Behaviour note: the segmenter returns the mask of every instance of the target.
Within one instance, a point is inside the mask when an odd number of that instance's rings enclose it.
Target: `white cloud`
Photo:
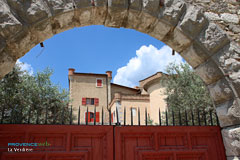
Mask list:
[[[116,74],[113,80],[114,83],[131,87],[137,86],[139,81],[159,71],[164,72],[164,71],[166,67],[169,63],[174,62],[178,64],[182,62],[183,62],[183,58],[177,53],[173,56],[172,53],[172,49],[166,45],[159,49],[158,49],[152,45],[147,46],[143,45],[144,46],[141,46],[139,50],[136,51],[136,56],[130,59],[126,66],[124,66],[118,69]]]
[[[26,71],[31,75],[33,75],[33,69],[31,65],[27,63],[23,62],[22,62],[19,60],[18,59],[16,63],[19,64],[22,71]]]

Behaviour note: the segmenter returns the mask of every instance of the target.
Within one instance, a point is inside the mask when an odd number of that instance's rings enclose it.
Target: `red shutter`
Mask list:
[[[88,113],[88,117],[87,116],[87,112],[85,112],[85,123],[86,121],[91,122],[90,113],[89,111]],[[88,120],[86,119],[88,118]]]
[[[82,105],[86,105],[86,98],[82,98]]]
[[[113,113],[111,113],[111,120],[113,123]]]
[[[94,105],[97,106],[99,105],[99,99],[98,98],[94,98]]]
[[[97,86],[100,87],[102,86],[102,80],[101,79],[97,79]]]
[[[96,112],[96,122],[99,122],[99,112]]]

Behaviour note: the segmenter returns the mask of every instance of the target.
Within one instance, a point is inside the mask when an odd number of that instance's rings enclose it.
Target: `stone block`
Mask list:
[[[91,2],[91,0],[74,0],[74,3],[76,4],[74,4],[77,9],[79,9],[83,8],[92,7],[93,6]]]
[[[58,14],[62,14],[61,13],[70,11],[74,9],[74,4],[73,2],[75,1],[71,0],[45,0],[50,8],[52,13],[53,16],[54,14],[54,16]]]
[[[181,56],[194,68],[195,68],[199,65],[205,62],[209,57],[209,56],[206,51],[197,44],[198,43],[193,42],[190,47],[189,47],[183,51],[181,52]]]
[[[124,9],[124,10],[128,8],[128,0],[108,0],[108,7],[113,8],[119,8],[120,10],[120,8]]]
[[[4,1],[0,1],[0,35],[6,39],[11,37],[18,32],[22,30],[22,25],[20,21],[12,14],[10,8]]]
[[[153,16],[158,17],[160,5],[160,0],[143,0],[142,3],[143,3],[142,6],[142,11],[147,13]]]
[[[240,27],[238,25],[230,24],[229,27],[230,31],[232,31],[236,34],[239,34],[240,32]]]
[[[233,125],[240,124],[240,106],[238,105],[236,100],[232,100],[225,102],[221,104],[216,107],[216,111],[219,119],[220,125],[222,127],[232,126]]]
[[[108,14],[113,11],[107,7],[107,0],[97,1],[95,4],[95,1],[93,6],[91,2],[91,6],[89,6],[89,5],[84,8],[81,8],[74,11],[74,18],[70,19],[69,23],[70,23],[74,26],[79,27],[91,25],[105,25],[105,21],[107,20],[107,15],[108,16],[112,17],[110,18],[108,17],[109,18],[107,23],[112,20],[112,21],[116,20],[116,17],[114,17],[114,18],[109,15]],[[69,16],[71,13],[68,12]],[[115,15],[114,12],[112,16]],[[112,18],[114,19],[111,19]],[[74,23],[71,23],[72,22]]]
[[[104,25],[105,23],[106,18],[107,14],[107,6],[108,0],[74,0],[75,6],[76,4],[76,8],[74,11],[75,13],[74,18],[71,19],[72,23],[73,21],[72,25],[79,27],[91,25]]]
[[[213,56],[214,61],[221,67],[224,72],[224,74],[228,76],[235,89],[239,97],[240,95],[240,46],[232,42],[217,53]]]
[[[94,0],[94,5],[97,7],[107,7],[108,1],[109,0]]]
[[[191,39],[186,35],[184,33],[180,28],[176,27],[173,32],[169,32],[165,38],[163,39],[164,43],[165,43],[171,47],[173,49],[179,53],[186,49],[190,44],[191,43]]]
[[[80,23],[78,19],[75,19],[75,15],[73,11],[72,13],[71,11],[69,12],[65,12],[62,14],[60,14],[56,16],[51,20],[51,24],[52,32],[53,34],[57,34],[64,31],[71,29],[76,26],[80,26]]]
[[[227,23],[233,23],[238,24],[239,22],[239,18],[237,14],[223,13],[221,15],[221,19]]]
[[[128,12],[128,1],[126,0],[108,0],[108,4],[107,17],[105,22],[105,26],[118,28],[123,26],[123,24],[126,18],[127,18]]]
[[[240,70],[240,46],[232,42],[228,45],[227,45],[217,53],[213,56],[214,61],[223,69],[226,74],[230,74],[232,72]]]
[[[220,18],[218,14],[211,12],[204,12],[204,14],[206,17],[207,18],[212,21],[216,21],[220,20]]]
[[[216,105],[219,104],[220,104],[228,100],[232,99],[233,95],[233,93],[230,87],[229,86],[228,82],[224,79],[226,78],[221,78],[223,79],[218,80],[216,83],[208,85],[208,88],[210,92],[210,94],[212,98]]]
[[[154,26],[152,31],[148,33],[149,35],[159,40],[163,40],[164,38],[169,32],[172,28],[172,26],[159,20],[158,20]]]
[[[144,33],[148,33],[152,32],[157,20],[158,20],[157,18],[146,13],[142,12],[139,16],[140,16],[140,22],[138,26],[137,25],[137,30]]]
[[[6,45],[6,42],[4,38],[0,36],[0,51],[1,53],[4,49]]]
[[[36,36],[32,36],[32,35],[29,29],[28,31],[23,30],[22,32],[18,33],[15,37],[10,40],[7,41],[6,46],[7,50],[8,50],[10,55],[15,59],[17,59],[23,56],[34,47],[39,43]]]
[[[164,3],[164,7],[160,8],[160,11],[159,18],[164,20],[168,23],[169,23],[174,26],[176,26],[178,24],[179,20],[186,11],[186,7],[187,9],[185,2],[181,0],[165,0]]]
[[[210,59],[209,60],[202,64],[198,66],[195,70],[197,75],[199,75],[206,84],[211,84],[215,82],[220,79],[220,78],[224,76],[223,75],[219,68],[218,67],[215,62]]]
[[[50,19],[44,21],[42,21],[38,23],[37,23],[32,27],[30,29],[31,35],[31,39],[36,41],[36,45],[37,44],[46,40],[47,39],[51,38],[54,35],[52,29],[52,23]]]
[[[142,4],[142,0],[130,0],[129,9],[134,10],[140,12],[141,12],[143,3]]]
[[[202,11],[199,7],[193,6],[189,6],[187,9],[187,11],[181,23],[180,22],[180,27],[183,31],[183,32],[188,34],[189,37],[194,38],[195,38],[207,23],[207,19],[204,16]]]
[[[223,141],[225,146],[226,152],[226,154],[229,158],[230,156],[232,157],[236,157],[240,155],[240,127],[239,125],[237,126],[231,127],[222,129],[222,130]]]
[[[229,42],[229,40],[225,32],[218,26],[214,23],[209,23],[209,24],[206,29],[203,30],[199,35],[198,39],[200,43],[204,45],[204,47],[208,50],[210,55],[212,55],[218,51]]]
[[[0,61],[0,79],[2,79],[5,75],[11,71],[14,66],[16,62],[17,61],[13,59],[7,52],[3,51],[1,52],[0,53],[0,58],[1,56]]]
[[[156,1],[147,1],[135,0],[131,0],[129,6],[129,8],[127,18],[125,18],[123,23],[123,27],[128,28],[135,29],[141,32],[146,33],[151,33],[154,28],[155,25],[157,25],[157,14],[154,15],[156,16],[151,15],[149,9],[154,6],[152,5],[158,2]],[[155,10],[156,12],[153,11],[152,13],[156,13],[157,11]],[[162,26],[165,27],[167,26]],[[144,8],[143,6],[144,4]],[[158,4],[157,6],[159,6]]]
[[[93,24],[96,25],[104,25],[105,23],[105,22],[107,15],[107,6],[102,6],[104,7],[94,7],[92,14]]]
[[[231,81],[233,86],[235,90],[237,95],[238,95],[239,98],[240,96],[240,70],[239,70],[235,72],[232,72],[229,76],[230,81]]]
[[[25,1],[13,0],[7,0],[9,5],[10,5],[11,9],[24,21],[24,23],[33,24],[39,21],[46,19],[51,16],[51,12],[47,4],[47,2],[38,0]]]

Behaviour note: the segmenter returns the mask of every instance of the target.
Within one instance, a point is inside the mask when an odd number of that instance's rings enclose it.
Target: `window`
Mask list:
[[[131,107],[133,116],[136,116],[137,110],[136,108],[132,108]]]
[[[99,104],[99,99],[97,98],[82,98],[82,105],[93,105],[98,106]]]
[[[96,79],[96,87],[103,87],[103,79]]]
[[[91,103],[90,104],[91,100],[90,98],[86,98],[86,104],[88,105],[92,104]]]
[[[87,120],[89,122],[94,122],[94,112],[88,112],[88,116],[86,111],[85,113],[85,122]],[[96,122],[100,122],[99,117],[99,112],[96,112]]]
[[[94,113],[92,112],[90,112],[90,119],[94,119]]]
[[[91,99],[91,105],[94,105],[95,104],[94,101],[96,99],[92,98]]]

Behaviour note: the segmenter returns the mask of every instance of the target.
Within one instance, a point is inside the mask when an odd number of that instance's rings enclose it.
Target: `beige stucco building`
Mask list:
[[[125,124],[129,126],[132,122],[134,126],[139,124],[139,118],[140,120],[140,125],[145,125],[146,121],[145,121],[147,118],[147,122],[153,124],[159,123],[159,108],[161,112],[162,112],[166,110],[166,102],[163,100],[167,97],[164,94],[164,88],[160,82],[161,77],[166,75],[160,72],[157,72],[157,73],[151,76],[139,81],[139,86],[135,87],[135,88],[139,90],[138,94],[132,95],[134,94],[115,93],[114,97],[109,105],[109,109],[111,109],[113,113],[113,116],[114,122],[117,122],[116,110],[116,106],[118,109],[119,117],[119,121],[122,125],[124,122],[124,109],[125,111]],[[131,120],[131,115],[132,113],[133,120]],[[145,114],[147,111],[147,115]]]
[[[93,124],[95,115],[96,120],[96,124],[102,123],[102,118],[105,124],[109,124],[109,111],[111,114],[111,119],[112,123],[117,123],[117,114],[116,107],[118,111],[118,120],[122,125],[124,122],[124,116],[125,118],[125,124],[127,125],[131,124],[131,113],[133,116],[132,123],[137,126],[138,122],[138,118],[140,115],[140,121],[141,125],[145,124],[145,118],[146,116],[145,111],[147,111],[147,115],[148,119],[151,119],[153,124],[158,123],[159,119],[158,112],[160,107],[163,112],[166,108],[166,104],[164,100],[166,97],[163,93],[165,88],[161,86],[160,79],[165,74],[159,72],[143,80],[139,81],[139,86],[132,88],[112,83],[111,84],[112,76],[112,72],[107,70],[106,74],[80,73],[76,73],[74,69],[70,68],[68,73],[71,104],[73,109],[73,115],[75,118],[74,123],[78,122],[79,107],[80,109],[80,117],[79,119],[81,124],[86,123],[86,119],[89,124]]]

